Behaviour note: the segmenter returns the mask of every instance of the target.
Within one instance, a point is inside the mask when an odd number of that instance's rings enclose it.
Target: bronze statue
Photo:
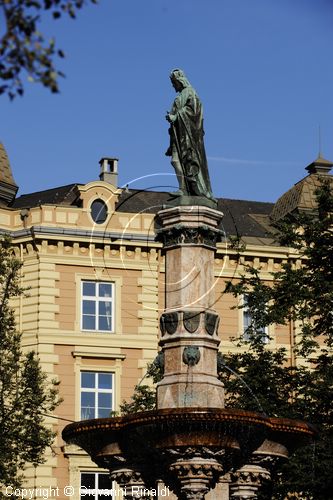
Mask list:
[[[215,201],[212,193],[204,144],[203,116],[202,105],[196,92],[186,77],[183,71],[179,69],[174,69],[171,73],[170,77],[172,85],[178,94],[172,106],[171,111],[167,113],[166,118],[170,124],[169,132],[170,136],[170,145],[166,153],[167,156],[171,156],[171,163],[175,170],[179,185],[179,190],[172,196],[197,196],[207,198]]]

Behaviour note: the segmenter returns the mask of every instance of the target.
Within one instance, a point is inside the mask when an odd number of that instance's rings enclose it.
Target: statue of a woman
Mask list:
[[[172,106],[171,111],[167,113],[166,118],[170,124],[169,132],[170,136],[170,145],[165,155],[172,157],[171,161],[176,173],[179,185],[179,191],[172,194],[175,196],[199,196],[214,200],[211,188],[204,144],[203,116],[202,105],[196,92],[187,79],[183,71],[179,69],[174,69],[170,75],[171,83],[178,94]]]

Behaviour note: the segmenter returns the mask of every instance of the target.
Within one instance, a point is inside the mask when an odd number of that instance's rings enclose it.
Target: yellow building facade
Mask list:
[[[43,369],[49,377],[60,381],[60,395],[63,401],[51,416],[45,416],[45,421],[58,433],[53,448],[48,451],[45,464],[36,469],[27,468],[27,486],[31,488],[54,488],[56,498],[80,499],[80,485],[103,486],[107,474],[95,466],[82,450],[61,440],[61,431],[70,421],[107,416],[118,411],[122,401],[129,400],[135,387],[145,376],[147,364],[157,356],[159,335],[159,316],[164,310],[164,259],[161,244],[155,241],[155,213],[167,205],[168,193],[129,190],[117,188],[117,159],[102,158],[99,179],[85,184],[72,184],[16,197],[17,189],[5,150],[0,146],[0,231],[12,237],[17,256],[22,262],[21,285],[29,288],[27,295],[14,301],[18,329],[22,334],[24,350],[33,350],[38,354]],[[222,352],[234,351],[235,343],[232,339],[243,335],[248,318],[245,310],[232,308],[242,303],[243,297],[236,298],[224,292],[226,280],[237,280],[244,271],[244,266],[250,263],[261,269],[262,280],[271,280],[271,273],[280,269],[281,263],[291,258],[298,259],[293,250],[277,246],[268,234],[271,222],[293,211],[314,208],[314,191],[322,176],[328,176],[331,163],[319,158],[309,166],[306,177],[284,194],[275,204],[234,200],[218,200],[218,209],[225,213],[221,228],[226,234],[219,244],[215,257],[216,310],[221,318],[219,330]],[[296,363],[293,348],[297,325],[273,325],[270,329],[270,348],[286,347],[291,363]],[[230,242],[230,237],[241,239],[244,246],[241,253]],[[66,486],[71,486],[67,496],[63,493]],[[43,498],[41,490],[34,498]]]

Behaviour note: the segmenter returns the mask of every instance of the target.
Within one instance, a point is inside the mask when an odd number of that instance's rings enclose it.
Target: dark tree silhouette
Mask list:
[[[63,51],[57,48],[53,39],[39,31],[41,17],[49,12],[54,19],[58,19],[65,15],[75,18],[78,11],[88,3],[97,3],[97,0],[0,0],[0,10],[1,14],[0,21],[4,23],[0,28],[1,37],[0,42],[0,94],[7,94],[11,100],[16,96],[24,93],[23,77],[25,73],[30,81],[37,82],[54,92],[58,92],[59,88],[58,79],[64,75],[56,66],[56,59],[65,57]]]

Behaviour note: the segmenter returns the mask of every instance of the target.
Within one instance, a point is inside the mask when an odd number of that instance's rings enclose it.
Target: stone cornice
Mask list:
[[[96,345],[102,346],[106,349],[148,349],[156,352],[157,348],[157,341],[156,334],[146,335],[141,334],[139,335],[129,334],[125,332],[109,334],[91,334],[80,331],[67,330],[55,333],[50,331],[46,332],[39,332],[39,345],[72,345],[75,352],[76,346],[80,346],[79,349],[82,352],[86,350],[96,350]],[[31,340],[32,334],[31,332],[23,333],[23,338],[22,345],[25,346],[25,335],[30,341],[27,345],[32,345]],[[116,352],[117,357],[119,356]]]
[[[112,353],[105,351],[88,350],[84,350],[80,349],[82,350],[76,350],[72,351],[72,356],[75,357],[95,358],[112,359],[118,359],[123,360],[127,357],[126,356],[125,354]]]
[[[41,238],[44,237],[56,237],[60,238],[67,237],[83,238],[86,240],[94,240],[111,241],[115,240],[120,241],[124,240],[125,241],[154,242],[154,236],[146,233],[131,233],[120,231],[119,232],[113,231],[103,231],[89,230],[75,229],[60,227],[37,226],[33,226],[28,229],[22,229],[15,231],[0,229],[0,234],[4,234],[8,235],[12,238],[15,239],[31,237],[33,232],[34,236]]]

